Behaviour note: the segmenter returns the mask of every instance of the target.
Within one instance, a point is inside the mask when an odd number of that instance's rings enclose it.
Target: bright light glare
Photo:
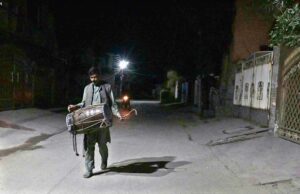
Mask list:
[[[124,96],[123,99],[125,101],[126,101],[130,98],[128,96]]]
[[[127,68],[127,67],[129,63],[129,62],[125,60],[121,60],[119,63],[119,67],[120,69],[124,69]]]

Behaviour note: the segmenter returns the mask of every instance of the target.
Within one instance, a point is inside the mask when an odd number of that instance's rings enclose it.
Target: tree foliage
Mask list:
[[[300,11],[298,1],[292,0],[264,0],[263,6],[268,7],[268,11],[269,10],[274,14],[275,18],[275,24],[273,28],[270,33],[271,45],[272,46],[280,45],[284,45],[289,47],[293,47],[300,46]]]
[[[300,13],[299,4],[295,4],[292,8],[288,8],[280,15],[276,17],[276,22],[274,27],[270,33],[271,39],[271,44],[272,46],[281,44],[290,47],[300,46]]]
[[[287,8],[291,8],[295,4],[295,0],[266,0],[265,3],[266,1],[268,8],[269,6],[271,11],[272,10],[276,12],[284,12]]]
[[[175,91],[176,82],[180,80],[181,78],[176,71],[172,70],[169,70],[167,73],[167,79],[168,77],[167,83],[167,87],[170,91],[172,93],[176,92]]]

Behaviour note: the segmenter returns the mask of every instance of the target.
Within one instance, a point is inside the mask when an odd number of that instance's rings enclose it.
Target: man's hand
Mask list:
[[[67,108],[69,112],[72,112],[79,108],[77,105],[68,105],[68,108]]]
[[[119,117],[118,117],[120,121],[123,121],[124,119],[124,117],[120,115]]]

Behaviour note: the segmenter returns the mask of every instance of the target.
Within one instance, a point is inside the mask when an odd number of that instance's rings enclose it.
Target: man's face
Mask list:
[[[91,75],[90,76],[91,83],[92,81],[95,85],[96,84],[100,81],[100,75],[96,74],[93,74]]]

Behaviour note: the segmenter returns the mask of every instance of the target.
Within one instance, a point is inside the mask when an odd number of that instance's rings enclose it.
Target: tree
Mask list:
[[[271,44],[272,46],[279,45],[284,45],[290,47],[300,46],[300,13],[299,4],[296,4],[291,7],[286,8],[282,13],[276,17],[276,21],[275,25],[270,33],[271,39]]]
[[[180,77],[179,77],[177,72],[173,70],[171,70],[167,72],[167,76],[168,80],[167,83],[167,87],[173,96],[175,93],[176,82],[180,80]]]
[[[261,7],[263,7],[274,15],[275,19],[275,23],[273,28],[270,33],[270,38],[271,46],[280,45],[288,46],[289,47],[293,47],[300,46],[300,17],[299,0],[264,0]]]

